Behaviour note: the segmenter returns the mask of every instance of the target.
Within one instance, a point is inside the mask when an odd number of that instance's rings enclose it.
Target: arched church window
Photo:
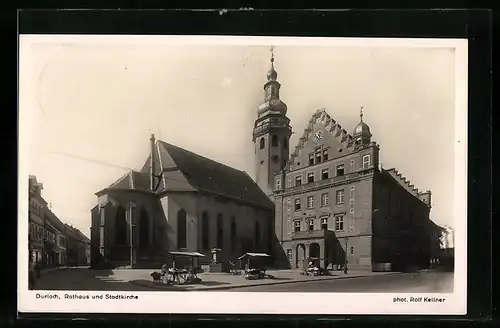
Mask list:
[[[139,246],[142,248],[146,248],[149,244],[149,218],[146,210],[143,208],[141,211],[140,219],[139,224]]]
[[[233,250],[233,252],[236,248],[236,223],[235,218],[233,215],[231,222],[231,250]]]
[[[115,244],[121,246],[126,245],[127,241],[127,228],[126,213],[125,209],[121,206],[119,206],[116,212],[115,221]]]
[[[265,139],[263,136],[260,140],[260,149],[264,149],[265,147]]]
[[[202,232],[201,230],[202,238],[202,248],[205,250],[209,249],[209,232],[210,227],[209,216],[207,212],[203,212],[202,217]]]
[[[182,248],[187,248],[187,216],[185,210],[181,209],[180,209],[177,214],[177,248],[181,249]]]
[[[279,146],[278,145],[278,137],[276,135],[272,135],[272,143],[271,143],[273,147]]]
[[[217,238],[216,247],[220,249],[223,249],[223,218],[222,214],[219,214],[217,218]]]

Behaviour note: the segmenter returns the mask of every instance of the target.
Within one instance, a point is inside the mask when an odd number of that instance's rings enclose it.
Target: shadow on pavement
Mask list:
[[[156,290],[175,291],[181,291],[187,289],[183,286],[173,285],[169,285],[158,282],[154,282],[150,280],[141,279],[137,279],[135,280],[131,280],[130,283],[134,285],[138,285],[151,288],[149,289],[152,290]]]
[[[292,280],[292,278],[282,277],[275,277],[271,279],[264,279],[267,281],[287,281]]]
[[[218,286],[225,285],[229,285],[231,284],[227,282],[211,281],[202,281],[200,285],[205,286]]]

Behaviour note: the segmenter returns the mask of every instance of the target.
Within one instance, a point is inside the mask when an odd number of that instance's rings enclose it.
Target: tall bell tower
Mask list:
[[[264,102],[259,106],[253,132],[253,141],[255,145],[256,177],[256,182],[263,191],[268,195],[272,195],[274,188],[274,175],[284,169],[286,164],[289,159],[289,141],[292,133],[292,129],[290,125],[290,119],[286,116],[287,110],[287,105],[280,98],[280,84],[277,80],[278,75],[274,66],[274,50],[271,46],[271,67],[267,74],[267,81],[264,85],[265,95]]]

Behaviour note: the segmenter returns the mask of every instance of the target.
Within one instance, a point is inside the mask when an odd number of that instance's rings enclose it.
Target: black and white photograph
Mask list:
[[[268,37],[20,35],[19,48],[19,268],[20,308],[31,311],[230,313],[258,313],[395,314],[400,313],[457,314],[465,311],[466,295],[467,41],[451,39],[376,39]]]

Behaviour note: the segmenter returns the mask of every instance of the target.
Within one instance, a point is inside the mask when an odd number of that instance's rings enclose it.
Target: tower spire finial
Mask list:
[[[268,81],[276,81],[277,79],[277,73],[274,67],[274,46],[271,46],[270,48],[271,56],[270,60],[271,64],[271,67],[269,71],[268,72],[267,77]]]
[[[360,107],[360,119],[362,123],[363,121],[363,108],[365,107],[361,106]]]

